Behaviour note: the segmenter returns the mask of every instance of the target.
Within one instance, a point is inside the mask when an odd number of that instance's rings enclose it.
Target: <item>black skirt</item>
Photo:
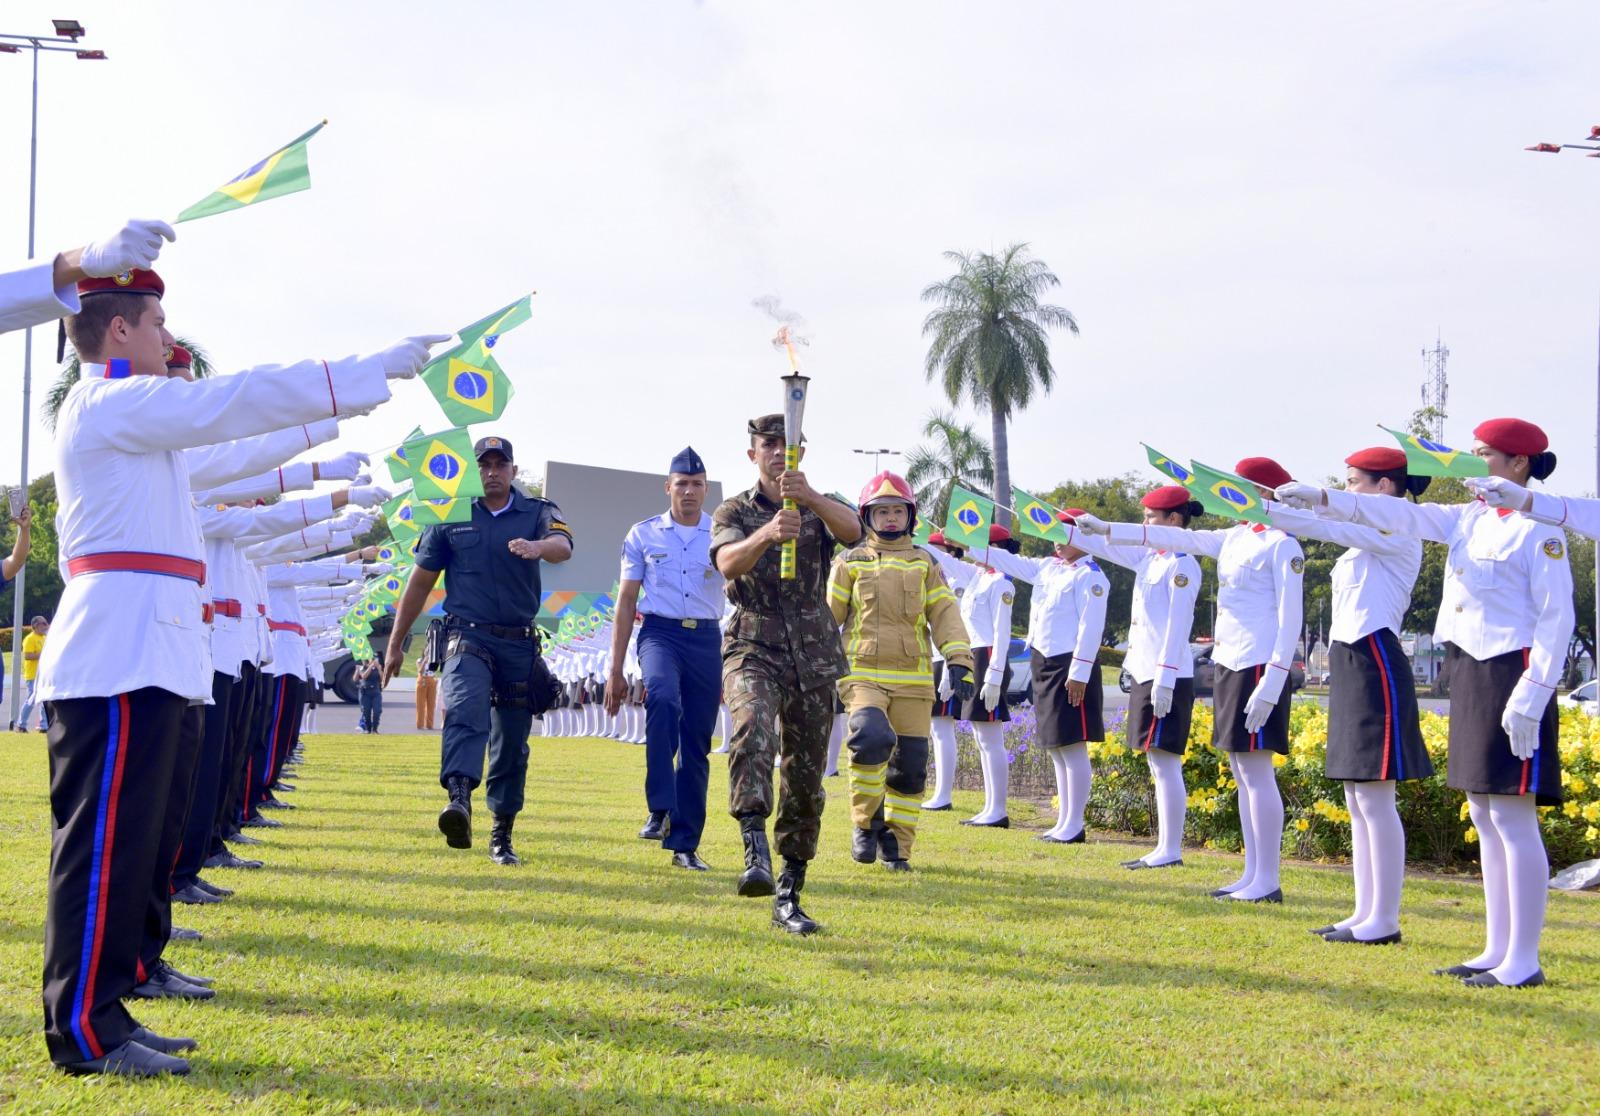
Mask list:
[[[1529,760],[1518,760],[1511,752],[1508,738],[1500,723],[1505,706],[1526,667],[1526,652],[1512,651],[1481,662],[1452,644],[1445,645],[1451,705],[1448,744],[1447,783],[1451,788],[1474,793],[1504,795],[1535,794],[1537,805],[1555,805],[1563,802],[1558,744],[1558,713],[1554,699],[1549,702],[1541,721],[1539,747]]]
[[[1151,702],[1153,682],[1135,683],[1129,697],[1126,744],[1131,750],[1147,752],[1153,749],[1180,755],[1185,753],[1191,729],[1194,698],[1194,681],[1192,677],[1176,679],[1171,707],[1167,715],[1159,720],[1154,717]]]
[[[1331,683],[1325,768],[1328,779],[1354,782],[1424,779],[1434,772],[1420,732],[1417,701],[1411,667],[1393,630],[1384,628],[1353,643],[1332,642],[1329,653]]]
[[[991,658],[992,647],[977,647],[972,649],[974,660],[974,667],[972,672],[973,694],[969,701],[959,706],[956,718],[972,722],[1009,722],[1011,718],[1006,696],[1012,680],[1012,671],[1008,660],[1006,663],[1001,692],[996,708],[991,711],[981,701],[980,693]]]
[[[1103,699],[1104,689],[1100,679],[1098,658],[1095,663],[1081,705],[1074,707],[1069,703],[1066,687],[1073,656],[1070,652],[1048,657],[1030,647],[1032,679],[1038,740],[1045,747],[1056,747],[1104,739]]]
[[[1285,755],[1289,752],[1288,734],[1290,715],[1290,704],[1287,680],[1269,719],[1257,733],[1248,733],[1245,728],[1245,709],[1247,701],[1267,668],[1262,664],[1233,671],[1216,662],[1214,690],[1214,726],[1213,747],[1220,751],[1237,752],[1268,750]]]

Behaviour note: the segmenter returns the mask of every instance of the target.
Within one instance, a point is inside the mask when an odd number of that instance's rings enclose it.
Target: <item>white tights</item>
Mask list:
[[[1084,815],[1091,788],[1092,772],[1086,742],[1059,747],[1047,749],[1053,764],[1058,795],[1058,819],[1056,825],[1045,835],[1061,839],[1071,839],[1084,831]]]
[[[929,798],[922,803],[921,809],[942,809],[950,805],[957,760],[957,744],[953,719],[948,717],[933,717],[930,729],[931,745],[934,761],[934,788]]]
[[[1186,812],[1186,791],[1183,774],[1183,756],[1153,747],[1146,753],[1154,785],[1157,810],[1158,843],[1156,848],[1142,858],[1148,865],[1163,865],[1181,858]]]
[[[1008,816],[1007,807],[1009,780],[1009,768],[1004,741],[1005,724],[998,722],[978,722],[973,724],[984,780],[985,804],[982,810],[970,820],[975,823],[992,823]]]
[[[1349,929],[1357,939],[1368,940],[1393,934],[1399,931],[1399,912],[1405,860],[1405,836],[1396,805],[1396,783],[1389,781],[1344,782],[1347,808],[1351,816],[1355,908],[1353,915],[1334,924],[1341,929]]]
[[[1521,983],[1539,970],[1539,944],[1545,919],[1549,866],[1533,796],[1467,794],[1471,820],[1478,833],[1486,912],[1486,942],[1484,951],[1464,964],[1489,971],[1503,984]]]
[[[1230,753],[1230,764],[1238,789],[1239,810],[1245,847],[1245,864],[1240,880],[1228,887],[1229,898],[1239,900],[1260,899],[1279,889],[1279,881],[1284,810],[1273,764],[1273,752],[1263,749],[1258,751]]]

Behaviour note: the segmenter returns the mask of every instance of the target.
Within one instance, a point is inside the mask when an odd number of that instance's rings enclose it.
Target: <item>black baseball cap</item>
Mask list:
[[[487,436],[478,440],[474,445],[474,451],[475,459],[480,459],[488,452],[497,452],[501,454],[509,461],[514,462],[513,449],[512,444],[507,440],[497,436]]]

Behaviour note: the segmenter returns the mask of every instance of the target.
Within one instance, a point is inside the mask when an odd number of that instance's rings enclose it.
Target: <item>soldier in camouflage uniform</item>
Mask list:
[[[723,648],[723,683],[731,720],[730,812],[741,824],[746,867],[738,882],[739,895],[775,895],[773,923],[791,932],[805,935],[818,927],[798,905],[808,862],[814,857],[825,799],[822,780],[833,713],[834,683],[847,672],[840,638],[826,602],[826,584],[836,541],[849,546],[862,536],[858,518],[848,505],[812,490],[803,473],[786,471],[783,416],[775,413],[749,421],[750,458],[759,471],[756,487],[725,500],[714,513],[710,553],[724,578],[735,612],[727,625]],[[773,810],[772,767],[781,756],[775,840],[785,865],[775,884],[764,823]],[[796,578],[780,579],[780,543],[797,539]],[[798,511],[780,510],[785,497],[796,500]]]

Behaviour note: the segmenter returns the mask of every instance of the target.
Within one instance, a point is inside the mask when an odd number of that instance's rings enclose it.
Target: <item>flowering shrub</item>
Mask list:
[[[1350,856],[1350,819],[1341,784],[1324,776],[1328,710],[1313,701],[1300,701],[1291,710],[1289,755],[1275,758],[1286,812],[1284,852],[1308,860]],[[1429,779],[1400,782],[1396,799],[1406,831],[1409,860],[1445,865],[1476,859],[1476,834],[1470,825],[1464,794],[1446,787],[1448,718],[1441,713],[1422,712],[1421,731],[1436,771]],[[1551,863],[1558,866],[1600,856],[1600,721],[1574,708],[1561,708],[1559,737],[1566,802],[1539,810]],[[1092,827],[1153,836],[1156,824],[1153,788],[1144,754],[1124,748],[1125,712],[1108,715],[1106,742],[1088,745],[1095,778],[1086,817]],[[1197,702],[1184,770],[1189,802],[1184,839],[1190,843],[1234,852],[1242,848],[1235,787],[1225,758],[1209,746],[1213,727],[1211,706]],[[1055,787],[1052,763],[1036,739],[1037,727],[1032,707],[1017,707],[1005,736],[1014,796],[1054,799]],[[969,723],[959,722],[957,786],[981,788],[981,776]]]

